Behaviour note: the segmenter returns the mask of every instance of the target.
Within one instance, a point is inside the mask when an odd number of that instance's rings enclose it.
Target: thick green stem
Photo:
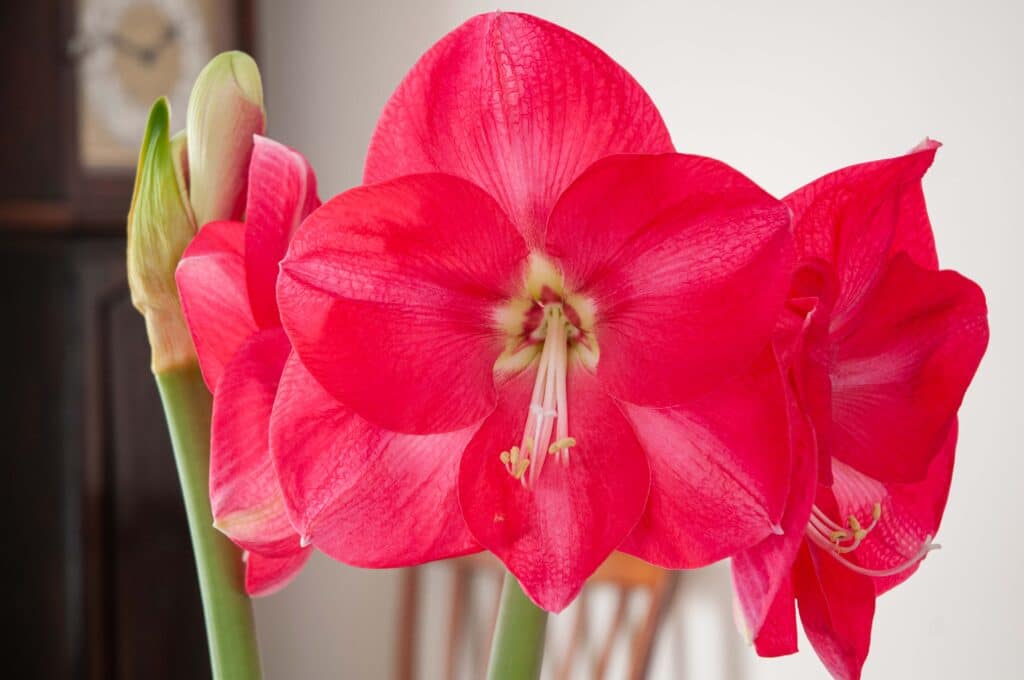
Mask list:
[[[239,549],[212,526],[213,519],[209,497],[209,455],[211,399],[197,365],[193,364],[159,373],[156,377],[171,437],[185,504],[198,574],[214,680],[255,680],[261,676],[251,603],[244,589],[243,564]]]
[[[518,582],[510,572],[505,574],[498,618],[495,630],[488,673],[488,680],[536,680],[539,676],[543,658],[547,613],[532,603],[522,590]]]

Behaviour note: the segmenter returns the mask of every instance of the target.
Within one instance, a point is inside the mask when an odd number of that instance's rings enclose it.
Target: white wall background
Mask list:
[[[502,4],[501,9],[530,11],[565,26],[595,42],[632,72],[657,102],[680,150],[720,157],[780,195],[825,172],[852,163],[901,153],[929,135],[946,143],[925,183],[942,262],[981,282],[989,298],[992,345],[963,407],[957,471],[940,539],[944,546],[911,581],[879,601],[872,652],[865,669],[867,678],[1017,678],[1024,653],[1024,625],[1018,615],[1024,605],[1024,453],[1022,399],[1024,335],[1021,201],[1024,196],[1024,68],[1024,2],[779,2],[550,0]],[[431,43],[469,16],[496,6],[468,0],[260,1],[261,54],[272,135],[306,152],[318,172],[324,199],[358,182],[364,153],[377,114],[402,75]],[[256,605],[270,678],[378,678],[390,673],[398,579],[394,572],[369,572],[340,567],[320,557],[287,590]],[[733,678],[823,678],[819,662],[806,644],[800,656],[763,661],[741,646]],[[724,569],[699,577],[709,592],[724,596]],[[698,611],[684,629],[691,641],[708,639]],[[691,673],[696,678],[726,677],[708,668]]]

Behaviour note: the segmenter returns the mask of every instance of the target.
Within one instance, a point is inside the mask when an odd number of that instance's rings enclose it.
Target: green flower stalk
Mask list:
[[[498,619],[493,638],[487,680],[536,680],[540,675],[543,657],[547,618],[547,612],[539,608],[526,596],[516,578],[510,573],[506,573],[503,584]]]
[[[133,303],[144,317],[152,352],[152,365],[170,431],[197,566],[214,680],[252,680],[262,676],[250,600],[244,590],[242,551],[214,528],[209,493],[209,460],[211,397],[202,378],[173,277],[179,260],[201,224],[211,219],[230,218],[244,194],[253,134],[263,132],[262,90],[254,61],[240,53],[225,53],[215,58],[199,76],[189,104],[189,130],[170,137],[170,110],[164,97],[153,105],[142,144],[128,224],[127,272]]]

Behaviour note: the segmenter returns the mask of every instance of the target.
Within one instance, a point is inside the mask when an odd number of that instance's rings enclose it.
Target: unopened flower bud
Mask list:
[[[198,226],[211,221],[228,219],[240,220],[244,211],[249,162],[251,157],[254,134],[263,134],[265,130],[265,116],[260,75],[254,60],[242,52],[233,51],[221,53],[209,62],[199,75],[190,96],[187,118],[187,162],[189,199]]]
[[[175,269],[183,252],[196,233],[196,227],[178,177],[184,177],[184,166],[177,170],[173,155],[175,147],[169,139],[170,112],[166,99],[160,98],[154,105],[150,114],[141,148],[132,202],[127,225],[127,272],[133,305],[144,315],[153,355],[152,364],[154,372],[159,373],[195,360],[194,348],[183,317],[174,278]],[[180,154],[182,148],[180,143],[176,146]]]

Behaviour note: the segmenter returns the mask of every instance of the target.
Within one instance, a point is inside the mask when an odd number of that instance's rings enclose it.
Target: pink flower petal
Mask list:
[[[832,384],[830,374],[833,355],[829,331],[829,314],[836,290],[836,283],[830,266],[819,260],[805,260],[796,270],[790,296],[776,326],[773,342],[783,367],[788,374],[799,405],[813,429],[813,447],[817,453],[817,482],[826,485],[831,483]]]
[[[741,611],[755,641],[761,640],[762,629],[767,626],[772,610],[785,606],[777,602],[784,585],[788,583],[797,553],[804,540],[804,535],[815,496],[818,460],[813,432],[793,399],[789,399],[789,418],[792,441],[792,463],[789,496],[780,522],[781,534],[772,534],[757,544],[734,555],[732,561],[733,581]],[[795,634],[791,651],[781,652],[776,644],[768,641],[784,631],[777,631],[765,633],[764,646],[775,650],[772,656],[795,651]],[[789,617],[793,617],[792,590],[790,585],[788,596]]]
[[[211,392],[215,390],[224,368],[238,349],[257,329],[250,306],[247,293],[244,257],[245,224],[237,222],[212,222],[203,227],[185,251],[176,271],[176,280],[184,312],[195,346],[204,379]]]
[[[796,625],[796,606],[791,574],[787,571],[771,602],[759,631],[753,641],[757,654],[762,657],[776,657],[792,654],[798,652],[798,637]]]
[[[271,429],[272,450],[290,514],[294,523],[317,548],[336,559],[352,565],[379,568],[412,565],[480,550],[462,520],[456,489],[459,459],[475,428],[434,435],[400,435],[376,428],[341,405],[316,382],[293,353],[285,368],[273,414]]]
[[[872,623],[875,606],[875,591],[871,578],[854,573],[829,555],[806,543],[798,556],[794,578],[794,584],[804,631],[819,657],[836,680],[858,680],[869,649]]]
[[[833,371],[833,456],[874,479],[891,482],[909,482],[922,479],[946,439],[949,427],[988,343],[985,297],[977,285],[952,271],[929,271],[919,268],[904,254],[896,256],[864,305],[862,315],[850,325],[851,335],[837,339],[838,350]]]
[[[904,190],[898,210],[907,219],[899,221],[890,251],[893,255],[904,251],[920,266],[929,269],[938,269],[938,260],[934,240],[934,236],[928,215],[921,183],[912,181]],[[909,152],[908,156],[918,156],[926,160],[930,154],[932,159],[942,144],[936,140],[926,138]]]
[[[295,550],[285,555],[277,557],[268,557],[254,552],[246,554],[245,585],[247,594],[253,597],[262,597],[276,593],[289,583],[305,564],[312,552],[310,548]]]
[[[255,319],[260,326],[265,328],[279,326],[275,289],[280,260],[284,257],[290,238],[301,222],[320,203],[316,191],[316,178],[306,159],[296,151],[263,136],[256,135],[249,172],[248,198],[246,208],[245,259],[248,290]]]
[[[648,464],[628,422],[592,375],[577,364],[570,368],[567,385],[569,433],[577,439],[566,466],[549,455],[533,486],[526,488],[508,473],[498,454],[519,442],[525,424],[535,371],[523,371],[502,387],[495,412],[484,422],[466,450],[460,467],[459,497],[467,524],[478,541],[502,560],[534,602],[548,611],[559,612],[578,594],[585,581],[629,533],[643,509],[650,482]]]
[[[296,234],[280,272],[278,296],[283,324],[304,365],[330,393],[365,419],[395,432],[422,433],[452,431],[479,421],[493,410],[496,396],[492,369],[505,341],[494,315],[499,305],[522,285],[522,270],[527,254],[524,242],[492,199],[468,182],[444,175],[419,175],[352,190],[332,199],[309,217]]]
[[[948,497],[955,453],[957,429],[954,421],[940,454],[931,462],[927,476],[919,482],[906,484],[882,484],[839,462],[834,465],[835,480],[832,489],[840,518],[853,515],[866,522],[870,519],[874,504],[878,503],[882,506],[879,522],[867,535],[857,549],[845,555],[848,560],[866,568],[876,570],[890,570],[904,565],[918,557],[923,546],[936,537]],[[914,561],[912,566],[895,575],[875,579],[877,592],[881,593],[908,579],[922,562]]]
[[[798,259],[818,258],[834,265],[840,282],[839,296],[835,304],[834,329],[841,327],[856,313],[865,296],[876,283],[888,258],[894,253],[905,251],[923,267],[933,269],[937,266],[934,242],[921,188],[921,178],[930,166],[939,144],[929,140],[907,155],[848,167],[826,175],[787,196],[784,201],[792,212]]]
[[[782,380],[772,352],[767,349],[750,372],[736,376],[716,390],[682,407],[663,409],[628,407],[627,412],[648,458],[651,470],[651,491],[644,514],[621,550],[668,569],[702,567],[754,544],[771,534],[782,513],[789,486],[790,445]]]
[[[242,548],[271,556],[286,554],[298,548],[299,538],[289,520],[269,450],[269,420],[282,369],[289,352],[288,341],[282,330],[278,328],[255,333],[239,350],[226,367],[214,395],[211,432],[210,497],[216,526]]]
[[[598,162],[567,190],[551,215],[545,250],[561,262],[569,289],[589,297],[597,308],[598,377],[613,395],[636,404],[662,406],[678,404],[704,392],[751,363],[767,343],[788,290],[791,271],[788,210],[781,204],[740,174],[718,161],[694,156],[668,154],[657,156],[617,156]]]
[[[669,135],[653,103],[632,77],[594,45],[562,28],[530,15],[499,12],[474,17],[434,45],[411,70],[385,107],[370,146],[364,177],[367,184],[414,173],[441,172],[469,179],[494,197],[533,247],[538,244],[551,209],[563,190],[592,162],[614,153],[659,153],[673,150]]]

